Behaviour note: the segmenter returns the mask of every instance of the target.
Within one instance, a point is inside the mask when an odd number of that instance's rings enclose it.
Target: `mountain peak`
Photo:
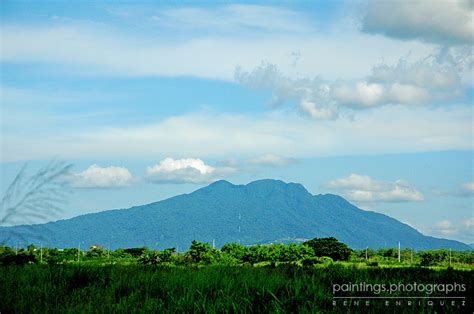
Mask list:
[[[295,193],[310,194],[302,184],[296,183],[287,183],[281,180],[271,179],[260,179],[262,180],[257,180],[249,183],[245,186],[249,189],[263,190],[268,191],[272,190],[278,192],[288,192]]]
[[[230,182],[226,180],[218,180],[208,185],[209,187],[213,187],[228,186],[233,186],[235,185]]]

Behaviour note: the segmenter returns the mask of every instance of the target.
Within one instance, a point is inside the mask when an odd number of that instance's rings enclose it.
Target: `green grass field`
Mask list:
[[[356,283],[386,284],[393,283],[464,283],[468,291],[473,291],[474,278],[472,271],[448,269],[411,268],[359,267],[351,263],[333,263],[301,268],[295,265],[263,266],[191,266],[173,267],[134,265],[32,265],[0,267],[0,313],[29,313],[132,312],[172,312],[214,313],[221,312],[276,313],[354,312],[377,313],[387,310],[386,300],[370,300],[370,306],[366,306],[364,299],[357,305],[348,298],[345,306],[342,299],[334,299],[333,284]],[[390,311],[413,313],[434,312],[454,313],[471,312],[474,308],[471,298],[450,300],[442,305],[443,299],[411,299],[413,305],[406,304],[410,299],[397,299],[401,305],[389,304]],[[410,295],[436,297],[446,297],[443,292],[406,293],[380,294],[380,296],[392,296]],[[336,293],[346,296],[368,295],[364,293]],[[466,293],[449,293],[449,296],[467,297]]]

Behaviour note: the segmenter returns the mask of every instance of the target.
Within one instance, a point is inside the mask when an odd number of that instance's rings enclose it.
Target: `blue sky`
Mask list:
[[[86,213],[147,203],[194,190],[218,179],[244,184],[261,177],[303,183],[311,193],[334,193],[342,195],[362,208],[388,214],[430,235],[474,242],[473,194],[473,58],[471,48],[473,35],[472,8],[465,2],[314,1],[264,2],[184,2],[180,5],[163,2],[122,3],[111,1],[1,1],[1,80],[0,84],[1,126],[1,182],[3,191],[25,162],[32,172],[53,157],[75,165],[67,180],[73,192],[60,218]],[[420,20],[416,16],[433,16],[428,20]]]

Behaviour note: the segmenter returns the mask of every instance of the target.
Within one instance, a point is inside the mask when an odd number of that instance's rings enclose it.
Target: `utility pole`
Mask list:
[[[212,242],[212,247],[214,250],[215,246],[215,239],[213,239]]]
[[[18,253],[18,243],[16,243],[15,250],[16,256]]]
[[[81,251],[80,246],[80,242],[78,246],[78,251],[77,260],[79,263],[80,259],[80,249]]]
[[[401,261],[401,257],[400,246],[400,242],[398,242],[398,260],[399,264]]]
[[[44,262],[43,261],[43,247],[41,243],[40,250],[40,263]]]

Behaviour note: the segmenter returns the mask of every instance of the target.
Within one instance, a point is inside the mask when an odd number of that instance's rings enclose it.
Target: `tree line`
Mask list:
[[[93,263],[107,261],[113,263],[132,263],[148,265],[162,265],[167,266],[178,265],[209,265],[213,264],[230,265],[255,265],[261,263],[272,265],[279,263],[291,263],[306,266],[328,263],[335,261],[365,262],[370,266],[378,266],[379,263],[388,264],[397,262],[399,251],[394,248],[354,250],[333,237],[327,238],[317,238],[301,243],[258,245],[247,246],[237,243],[226,243],[220,249],[211,247],[209,243],[194,240],[186,252],[178,253],[174,247],[163,250],[154,250],[144,247],[110,250],[105,249],[99,246],[92,246],[86,251],[81,251],[77,248],[58,249],[54,248],[37,248],[33,245],[18,250],[6,246],[0,247],[0,265],[6,265],[15,264],[19,265],[30,264],[59,264],[80,262],[85,263]],[[440,265],[453,263],[474,264],[474,253],[470,252],[438,250],[415,252],[406,248],[399,252],[402,262],[424,266]]]

